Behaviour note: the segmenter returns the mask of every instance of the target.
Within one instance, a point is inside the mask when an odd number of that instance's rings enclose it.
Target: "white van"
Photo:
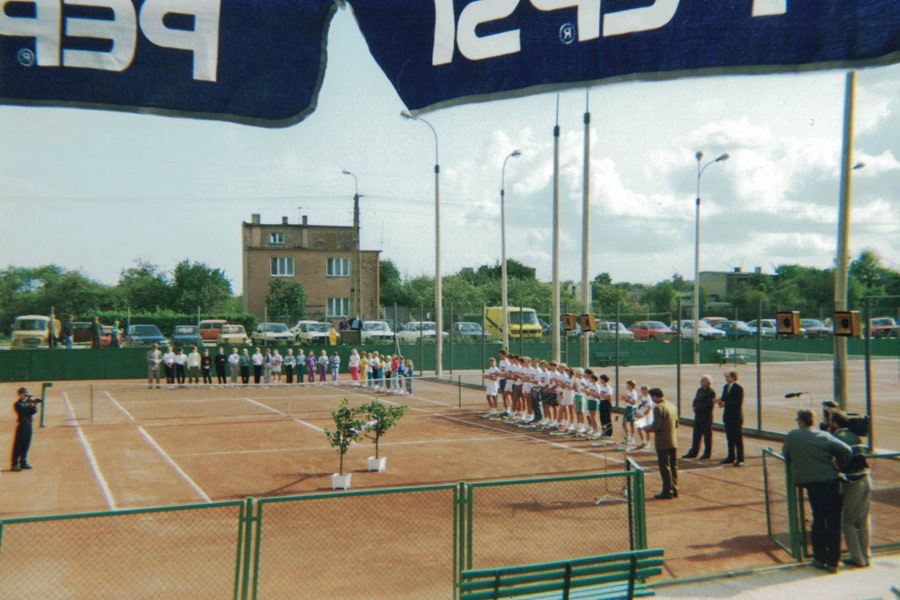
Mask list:
[[[27,348],[50,347],[51,336],[54,342],[59,338],[61,331],[60,321],[44,315],[25,315],[16,317],[14,324],[10,346],[12,348]]]

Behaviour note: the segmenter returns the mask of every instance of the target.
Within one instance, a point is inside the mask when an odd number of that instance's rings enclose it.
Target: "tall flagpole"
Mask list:
[[[855,71],[849,71],[846,76],[840,201],[838,220],[838,231],[834,294],[834,311],[846,311],[848,307],[850,215],[851,207],[851,195],[850,186],[852,174],[853,132],[855,85]],[[847,409],[848,389],[847,375],[848,369],[847,340],[846,336],[834,336],[834,362],[833,373],[834,399],[842,409]]]
[[[582,281],[581,295],[582,313],[588,315],[591,311],[591,285],[589,272],[590,220],[590,128],[589,91],[586,91],[586,103],[584,117],[583,202],[582,229],[582,271],[581,275]],[[589,333],[582,329],[581,342],[581,365],[585,367],[589,365]]]
[[[551,359],[560,362],[560,327],[561,323],[560,310],[559,250],[560,211],[559,190],[560,131],[559,124],[559,96],[557,93],[556,122],[554,129],[554,173],[553,198],[552,280],[551,317]]]

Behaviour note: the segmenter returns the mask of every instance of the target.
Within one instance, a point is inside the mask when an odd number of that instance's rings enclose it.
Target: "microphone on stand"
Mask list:
[[[802,392],[791,392],[793,393],[788,393],[783,396],[787,399],[799,397],[804,393]]]

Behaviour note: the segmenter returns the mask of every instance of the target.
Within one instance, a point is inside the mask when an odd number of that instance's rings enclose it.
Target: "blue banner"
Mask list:
[[[349,0],[371,52],[411,111],[420,111],[458,103],[608,82],[638,79],[651,80],[700,75],[791,72],[817,69],[852,68],[900,61],[900,0]]]
[[[0,0],[0,103],[83,107],[144,112],[232,121],[267,126],[282,126],[296,123],[313,111],[324,74],[327,30],[337,5],[334,0]]]

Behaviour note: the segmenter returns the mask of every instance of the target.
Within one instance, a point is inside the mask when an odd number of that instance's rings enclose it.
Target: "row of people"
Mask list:
[[[341,358],[337,350],[330,355],[323,349],[317,357],[311,349],[306,356],[300,348],[296,355],[291,347],[282,356],[277,348],[263,351],[257,346],[252,355],[247,347],[239,350],[236,346],[228,356],[221,346],[213,357],[205,347],[201,353],[196,345],[186,354],[181,347],[174,351],[170,346],[163,352],[156,343],[147,353],[148,375],[148,387],[160,389],[160,378],[164,375],[167,387],[183,386],[213,383],[213,368],[219,385],[249,385],[252,373],[253,384],[293,384],[295,379],[298,384],[338,380],[341,366]],[[361,354],[354,348],[349,357],[349,370],[352,381],[359,385],[361,375],[366,380],[361,384],[379,391],[401,392],[404,386],[407,393],[412,393],[413,363],[398,356],[382,356],[375,352]]]

